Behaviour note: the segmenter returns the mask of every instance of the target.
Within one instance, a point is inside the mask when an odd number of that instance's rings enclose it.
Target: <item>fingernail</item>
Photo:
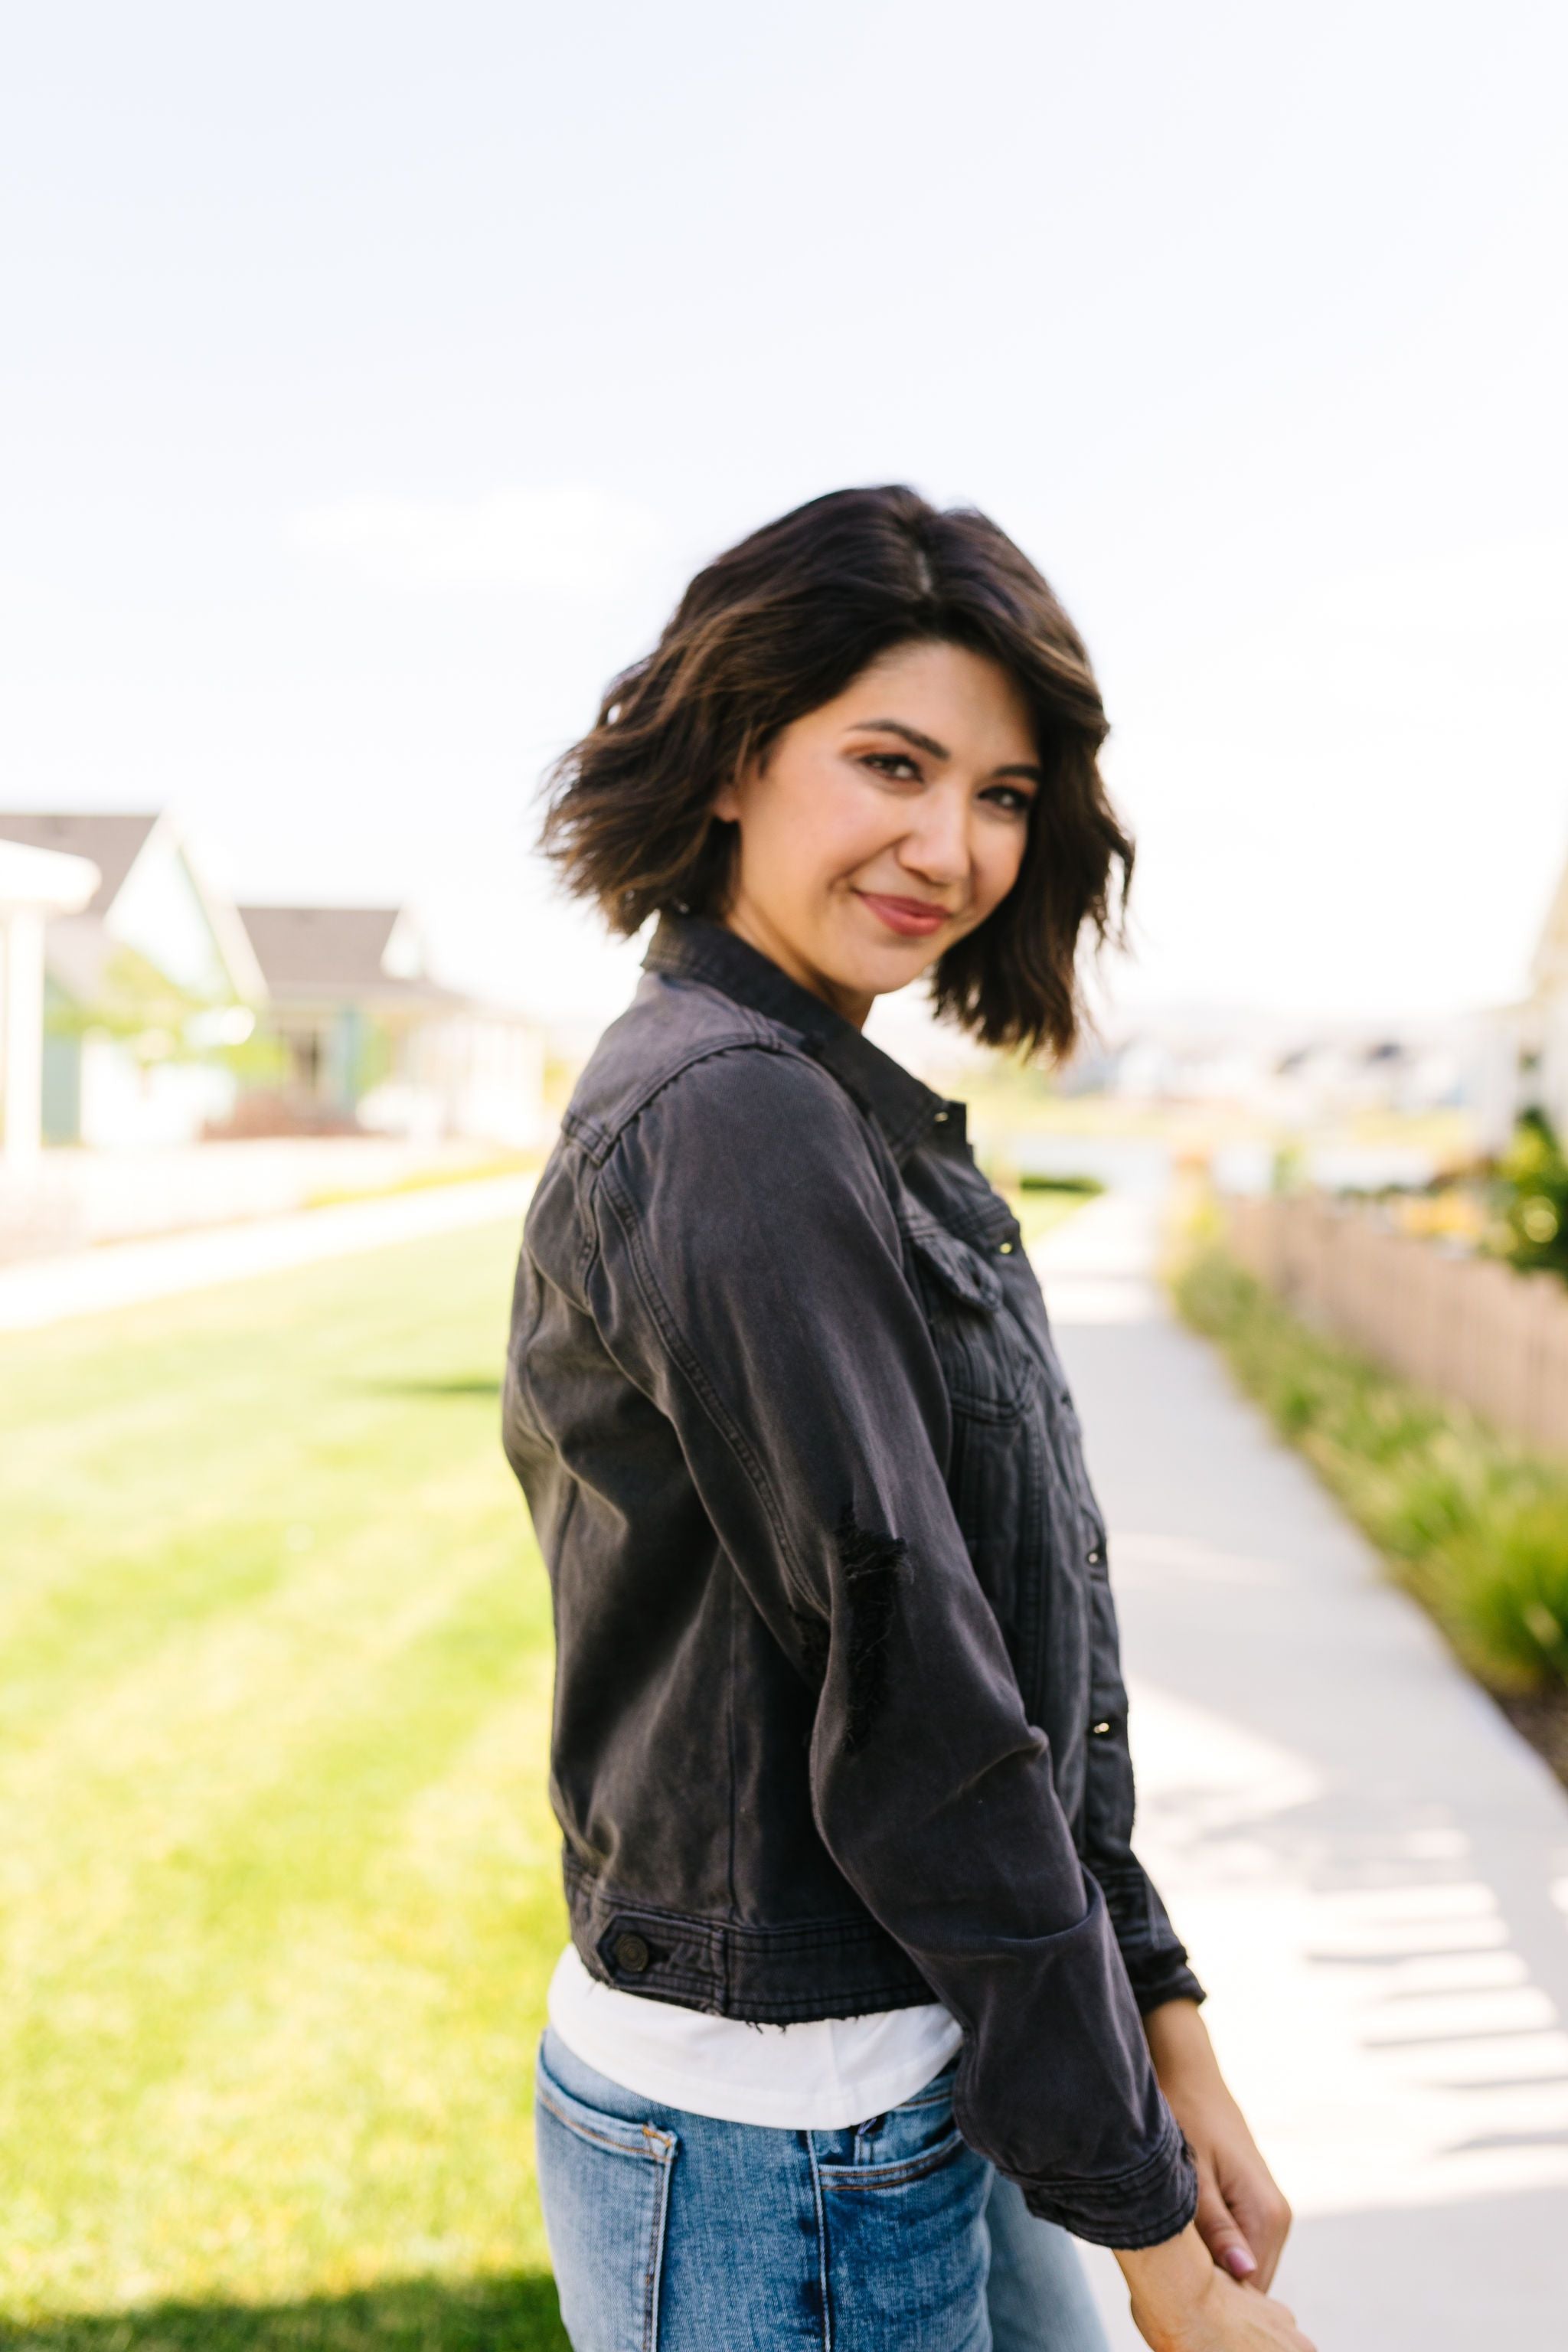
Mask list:
[[[1245,2246],[1236,2244],[1226,2249],[1221,2259],[1224,2265],[1235,2277],[1243,2278],[1252,2273],[1257,2268],[1257,2262]]]

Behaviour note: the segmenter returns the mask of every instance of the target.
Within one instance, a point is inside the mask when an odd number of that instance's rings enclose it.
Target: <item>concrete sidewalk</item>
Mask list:
[[[1158,1201],[1113,1192],[1083,1210],[1036,1251],[1108,1519],[1131,1693],[1143,1853],[1212,1994],[1206,2013],[1228,2075],[1298,2215],[1279,2287],[1322,2352],[1563,2352],[1568,2326],[1568,1795],[1454,1664],[1422,1613],[1382,1579],[1375,1557],[1301,1464],[1235,1392],[1215,1353],[1171,1320],[1151,1279]],[[1093,2261],[1118,2348],[1138,2344],[1110,2258]]]
[[[122,1306],[235,1281],[257,1278],[293,1266],[333,1259],[482,1223],[521,1220],[534,1181],[532,1175],[508,1175],[439,1185],[387,1197],[264,1218],[230,1227],[109,1245],[0,1267],[0,1333],[33,1328]]]

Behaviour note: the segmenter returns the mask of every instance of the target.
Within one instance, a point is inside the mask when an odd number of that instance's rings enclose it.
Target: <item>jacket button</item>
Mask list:
[[[998,1250],[1001,1255],[1011,1255],[1015,1245],[1011,1241],[1005,1241],[998,1244]]]
[[[614,1948],[614,1955],[618,1967],[629,1974],[640,1974],[647,1969],[651,1957],[648,1945],[641,1936],[634,1932],[626,1932],[618,1937]]]
[[[1111,1727],[1109,1720],[1100,1720],[1093,1724],[1092,1731],[1095,1736],[1103,1736],[1109,1734]]]
[[[1092,1567],[1100,1565],[1104,1558],[1103,1549],[1097,1544],[1086,1554],[1086,1562]]]

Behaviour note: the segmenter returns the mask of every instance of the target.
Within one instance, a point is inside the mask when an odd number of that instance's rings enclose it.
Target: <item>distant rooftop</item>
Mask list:
[[[155,814],[53,813],[15,813],[0,811],[0,838],[43,849],[88,858],[100,869],[100,885],[85,911],[100,916],[111,906],[159,817]]]
[[[456,997],[426,978],[402,908],[268,907],[242,906],[238,910],[270,995],[275,998],[350,995],[388,995],[406,999],[456,1002]]]

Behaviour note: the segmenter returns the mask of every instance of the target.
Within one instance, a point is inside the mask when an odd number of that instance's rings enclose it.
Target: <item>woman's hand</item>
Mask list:
[[[1117,2258],[1129,2285],[1133,2320],[1152,2352],[1314,2352],[1314,2347],[1296,2326],[1292,2314],[1282,2305],[1252,2287],[1242,2287],[1216,2267],[1194,2223],[1171,2242],[1135,2252],[1118,2250]]]
[[[1195,2225],[1215,2264],[1234,2277],[1266,2293],[1273,2278],[1290,2223],[1290,2212],[1220,2074],[1205,2026],[1194,2001],[1181,1999],[1163,2004],[1145,2018],[1145,2029],[1159,2083],[1194,2156],[1200,2187]]]

